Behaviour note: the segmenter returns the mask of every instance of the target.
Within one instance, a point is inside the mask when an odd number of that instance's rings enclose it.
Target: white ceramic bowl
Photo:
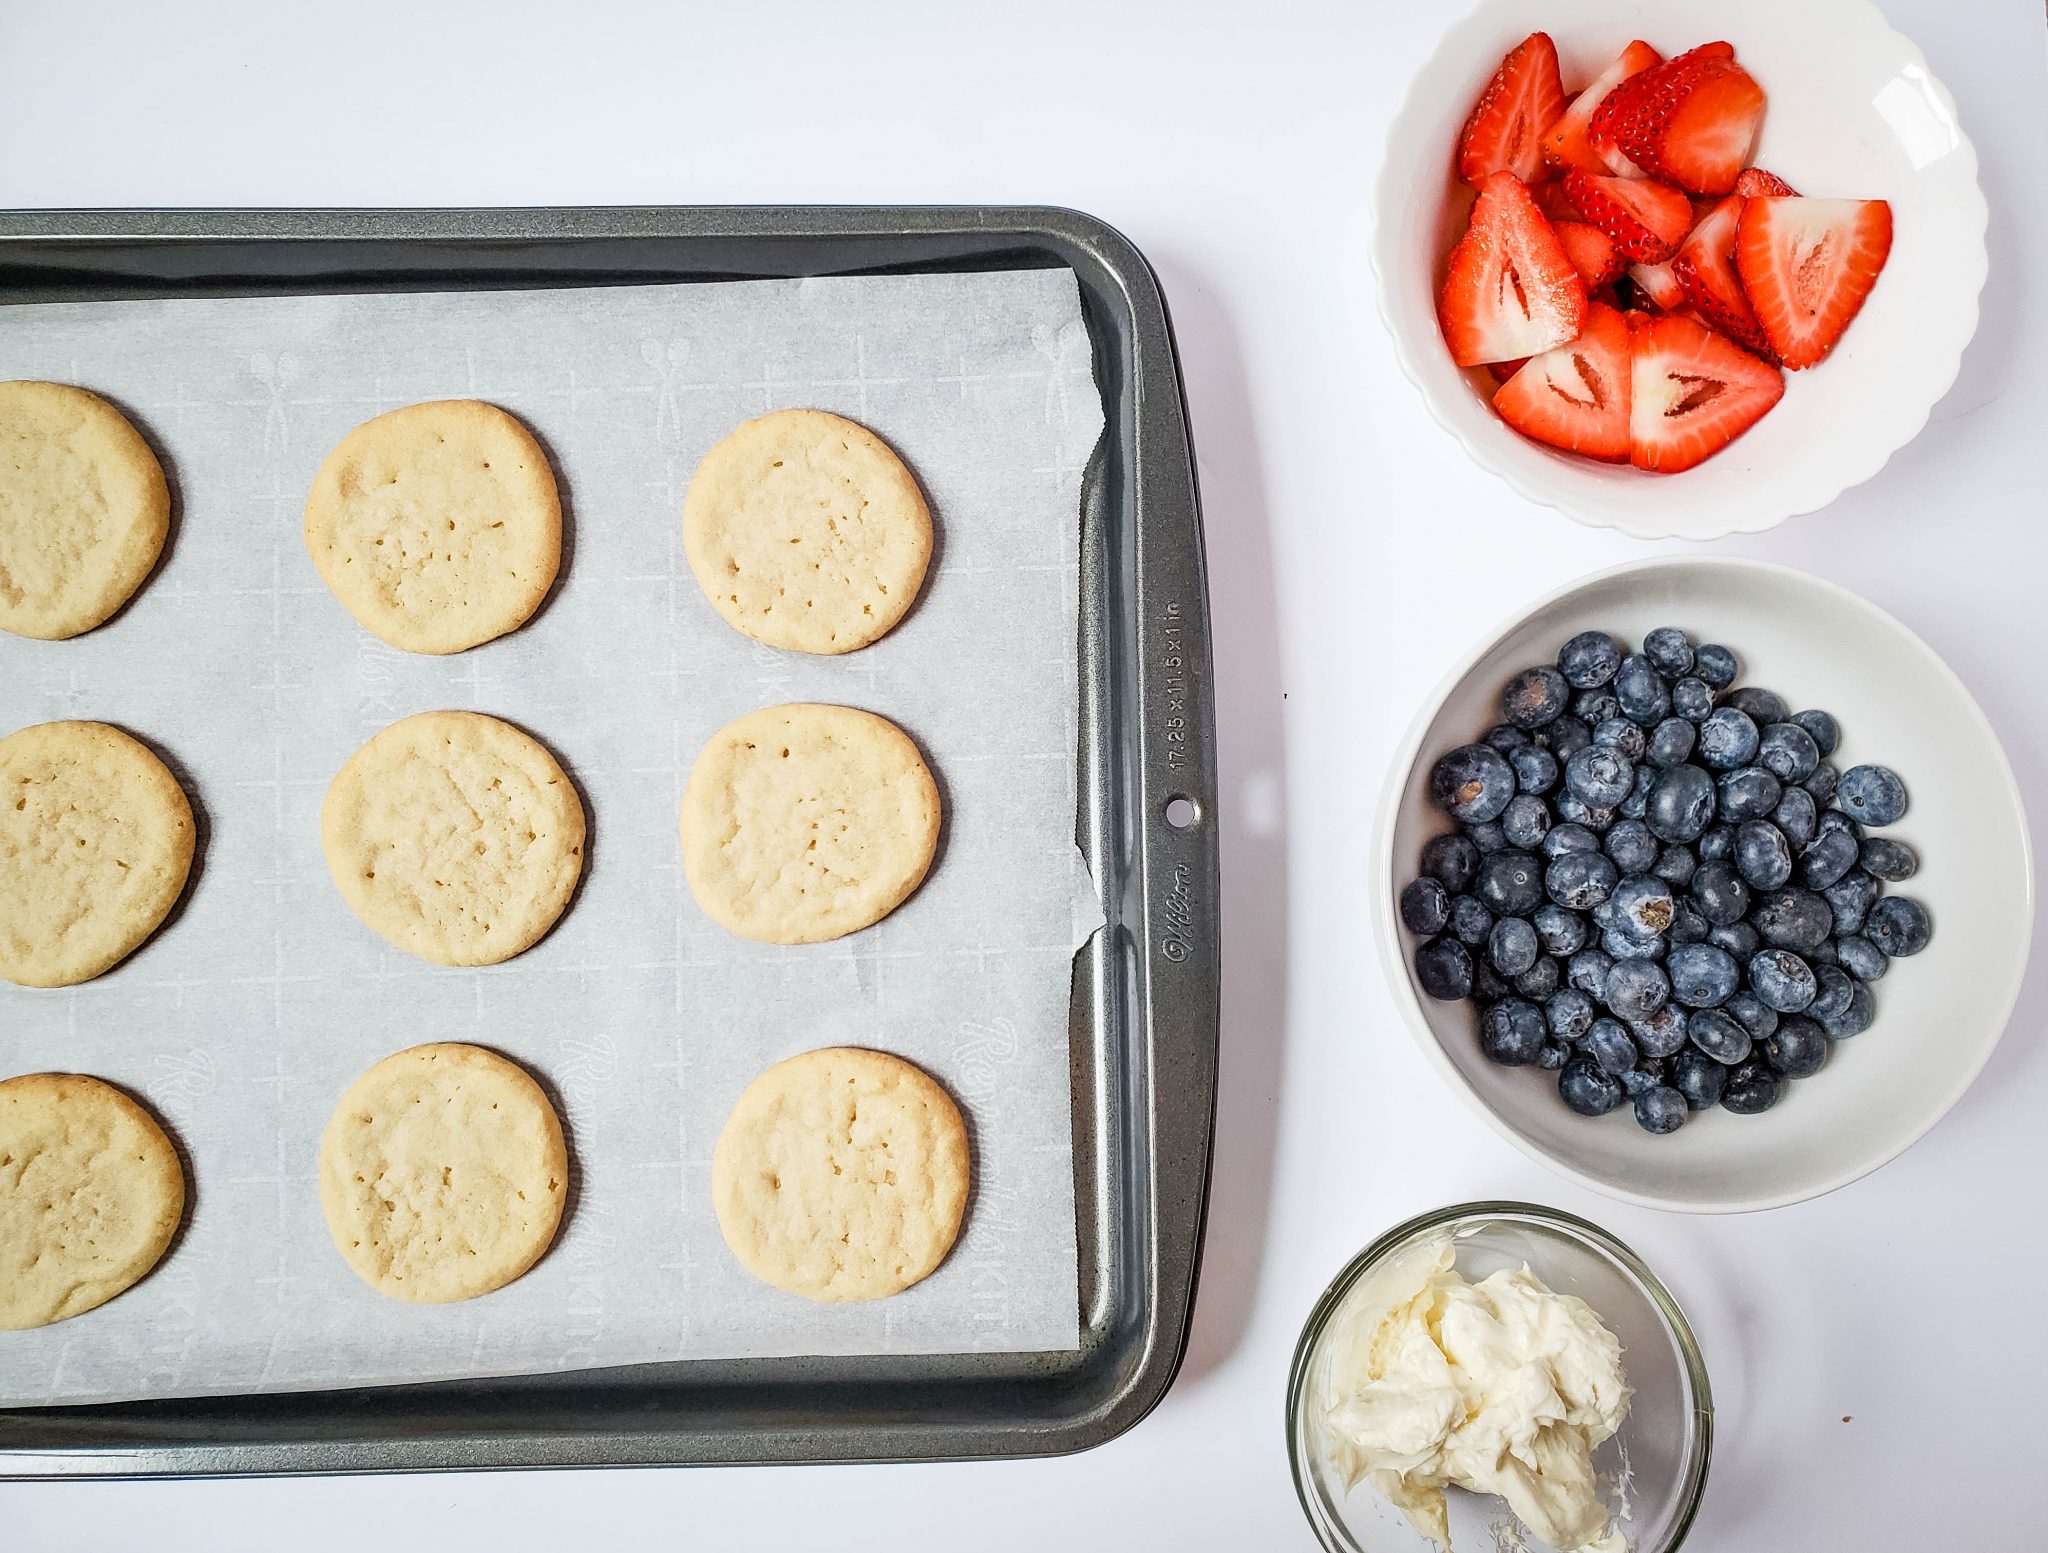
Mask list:
[[[1868,0],[1481,0],[1416,76],[1389,132],[1375,199],[1374,257],[1380,307],[1400,363],[1433,414],[1479,462],[1527,497],[1584,523],[1647,538],[1707,539],[1765,528],[1823,506],[1872,475],[1920,430],[1953,381],[1976,323],[1986,267],[1985,210],[1973,148],[1958,123],[1955,105],[1912,42],[1893,30]],[[1454,366],[1442,340],[1434,309],[1445,257],[1466,223],[1472,197],[1452,172],[1455,143],[1471,105],[1507,50],[1537,29],[1558,45],[1567,91],[1577,90],[1638,36],[1667,54],[1725,38],[1770,99],[1754,160],[1811,196],[1888,198],[1894,211],[1894,245],[1886,269],[1834,354],[1815,369],[1790,374],[1783,401],[1731,447],[1688,472],[1660,477],[1552,451],[1519,436],[1490,410],[1491,375]]]
[[[1523,1151],[1582,1184],[1640,1205],[1697,1212],[1749,1211],[1806,1200],[1845,1185],[1899,1155],[1951,1109],[1990,1057],[2019,995],[2034,919],[2031,857],[2021,797],[1997,737],[1967,690],[1934,652],[1891,616],[1845,590],[1801,572],[1749,560],[1663,558],[1595,574],[1543,599],[1481,644],[1435,693],[1395,758],[1375,840],[1376,931],[1394,997],[1423,1047],[1453,1086]],[[1760,1116],[1738,1116],[1715,1107],[1663,1138],[1642,1131],[1626,1105],[1602,1118],[1579,1117],[1560,1102],[1553,1073],[1493,1065],[1478,1048],[1474,1005],[1431,1001],[1415,987],[1411,959],[1416,940],[1398,920],[1396,893],[1415,875],[1423,842],[1451,825],[1426,797],[1428,770],[1443,752],[1475,739],[1497,721],[1500,687],[1521,667],[1553,661],[1559,647],[1580,630],[1605,629],[1637,648],[1646,631],[1666,624],[1733,649],[1741,666],[1738,684],[1764,685],[1799,707],[1831,710],[1843,728],[1835,764],[1885,763],[1901,774],[1911,798],[1907,815],[1883,833],[1912,844],[1923,862],[1915,878],[1887,889],[1920,899],[1934,919],[1932,943],[1872,986],[1877,1016],[1868,1031],[1836,1045],[1825,1067]]]

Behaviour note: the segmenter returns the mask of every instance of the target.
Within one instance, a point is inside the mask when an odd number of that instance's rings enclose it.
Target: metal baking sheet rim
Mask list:
[[[1129,240],[1091,215],[1048,207],[629,207],[509,210],[0,212],[0,305],[87,297],[642,282],[1065,264],[1078,275],[1102,381],[1108,426],[1083,499],[1079,842],[1102,887],[1108,924],[1075,958],[1071,1029],[1083,1316],[1081,1348],[1064,1353],[698,1361],[410,1387],[0,1411],[0,1476],[32,1478],[331,1473],[590,1466],[938,1460],[1062,1454],[1099,1445],[1134,1426],[1166,1393],[1185,1351],[1202,1248],[1216,1097],[1220,935],[1213,684],[1199,495],[1171,325],[1155,273]]]

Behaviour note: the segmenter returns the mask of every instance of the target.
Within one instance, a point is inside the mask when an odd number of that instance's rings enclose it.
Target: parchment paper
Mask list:
[[[100,1310],[36,1331],[0,1334],[0,1402],[11,1404],[350,1386],[692,1357],[1073,1348],[1079,1324],[1067,1025],[1072,954],[1103,917],[1074,843],[1079,487],[1103,420],[1073,275],[1048,271],[542,291],[134,302],[0,307],[0,376],[75,381],[122,404],[160,450],[176,493],[173,547],[137,602],[105,628],[63,644],[0,636],[0,732],[61,717],[110,720],[149,740],[177,770],[202,818],[196,883],[164,932],[109,976],[60,992],[0,986],[0,1073],[79,1070],[125,1086],[157,1110],[185,1151],[195,1199],[187,1227],[152,1277]],[[821,1307],[755,1283],[724,1246],[708,1200],[710,1150],[742,1087],[773,1061],[826,1044],[872,1045],[917,1061],[948,1085],[971,1117],[977,1178],[963,1239],[933,1278],[885,1302]],[[508,964],[475,971],[434,967],[388,947],[356,919],[331,885],[319,847],[317,809],[332,774],[364,739],[398,717],[441,707],[506,716],[548,743],[580,786],[591,827],[581,890],[551,937]],[[559,1099],[575,1160],[569,1214],[552,1253],[511,1287],[462,1305],[409,1306],[368,1290],[332,1250],[316,1195],[317,1138],[345,1085],[377,1058],[425,1040],[476,1040],[526,1063]],[[558,590],[521,632],[449,659],[400,654],[359,628],[319,582],[301,543],[302,498],[323,455],[354,424],[403,403],[481,397],[517,413],[548,447],[570,510],[570,544]],[[890,716],[921,742],[940,782],[948,816],[939,859],[921,892],[879,926],[829,945],[778,949],[733,938],[696,909],[678,865],[681,787],[702,740],[743,711],[799,699],[853,704]],[[920,605],[880,644],[838,659],[771,650],[740,637],[702,599],[680,553],[680,504],[698,457],[743,419],[786,405],[831,409],[867,423],[902,454],[925,486],[941,537]]]

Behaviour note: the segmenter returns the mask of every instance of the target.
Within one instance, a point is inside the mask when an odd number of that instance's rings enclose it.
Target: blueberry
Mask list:
[[[1818,807],[1810,794],[1799,786],[1783,787],[1781,798],[1769,816],[1795,849],[1803,849],[1815,840],[1818,829]]]
[[[1466,825],[1465,832],[1483,858],[1506,849],[1508,845],[1503,827],[1497,820]]]
[[[1575,988],[1565,987],[1551,994],[1545,1004],[1546,1019],[1552,1034],[1561,1040],[1576,1041],[1587,1034],[1595,1018],[1595,1009],[1590,997]]]
[[[1580,691],[1572,700],[1571,714],[1590,728],[1621,715],[1619,701],[1610,689],[1597,688]]]
[[[1430,795],[1437,805],[1459,820],[1476,823],[1494,820],[1504,811],[1515,790],[1513,771],[1501,754],[1481,743],[1457,748],[1437,761],[1430,776]]]
[[[1738,1021],[1753,1040],[1761,1040],[1774,1031],[1779,1023],[1779,1015],[1751,991],[1743,990],[1731,997],[1723,1009]]]
[[[1692,724],[1676,716],[1660,722],[1651,733],[1646,745],[1645,758],[1652,766],[1662,769],[1673,767],[1686,761],[1692,753],[1696,735]]]
[[[1851,994],[1848,1006],[1837,1014],[1826,1016],[1815,1016],[1828,1036],[1835,1040],[1847,1039],[1861,1033],[1869,1027],[1874,1017],[1874,1002],[1869,988],[1859,980],[1851,983]]]
[[[1475,886],[1479,899],[1499,916],[1526,916],[1543,902],[1543,864],[1539,858],[1525,851],[1506,850],[1484,857]]]
[[[1674,999],[1691,1008],[1719,1007],[1739,989],[1741,972],[1736,960],[1724,951],[1704,942],[1678,946],[1671,951],[1666,964]]]
[[[1931,937],[1931,923],[1926,909],[1913,899],[1895,896],[1881,899],[1871,908],[1864,931],[1865,936],[1887,955],[1894,958],[1918,953],[1926,947]]]
[[[1615,821],[1614,809],[1591,807],[1569,791],[1557,796],[1552,807],[1561,820],[1583,826],[1596,832],[1603,832]]]
[[[1607,1073],[1618,1075],[1634,1068],[1639,1060],[1639,1052],[1632,1038],[1620,1022],[1604,1015],[1593,1020],[1585,1034],[1584,1047],[1596,1064]]]
[[[1494,725],[1483,737],[1481,742],[1501,754],[1508,755],[1517,748],[1528,746],[1532,742],[1529,733],[1505,723]]]
[[[1598,948],[1585,948],[1572,955],[1567,964],[1567,979],[1570,986],[1585,993],[1597,1001],[1604,1001],[1607,980],[1615,962],[1613,958]]]
[[[1599,946],[1617,962],[1639,960],[1660,961],[1668,954],[1669,944],[1665,937],[1642,938],[1618,928],[1603,930]]]
[[[1839,770],[1831,763],[1824,761],[1800,784],[1823,810],[1832,803],[1836,794],[1840,776]]]
[[[1825,892],[1853,870],[1860,856],[1860,849],[1856,841],[1845,831],[1837,830],[1818,836],[1800,855],[1800,869],[1802,881],[1807,887]]]
[[[1707,941],[1731,954],[1744,965],[1762,946],[1761,939],[1755,928],[1746,921],[1738,921],[1714,927]]]
[[[1820,753],[1811,735],[1796,722],[1782,721],[1766,725],[1760,733],[1759,763],[1782,781],[1797,782],[1805,780],[1819,765]]]
[[[1789,717],[1789,708],[1782,698],[1770,691],[1747,685],[1731,691],[1721,698],[1721,705],[1743,712],[1759,727],[1772,723],[1784,721]]]
[[[1844,831],[1855,837],[1860,845],[1864,837],[1864,828],[1861,822],[1838,807],[1824,807],[1817,826],[1817,836],[1836,831]]]
[[[1402,921],[1411,932],[1427,937],[1441,932],[1449,920],[1450,898],[1442,883],[1435,879],[1425,877],[1413,881],[1403,889],[1399,898],[1399,910]]]
[[[1863,984],[1883,978],[1889,968],[1889,957],[1877,944],[1861,934],[1849,934],[1836,939],[1835,943],[1840,967]]]
[[[1517,976],[1534,964],[1539,952],[1539,943],[1534,929],[1529,922],[1517,917],[1504,917],[1496,922],[1489,937],[1487,951],[1489,961],[1500,974],[1506,977]]]
[[[1709,768],[1716,771],[1732,770],[1751,764],[1758,752],[1760,737],[1756,724],[1738,708],[1722,705],[1701,723],[1697,741],[1698,758]]]
[[[1713,927],[1691,902],[1685,899],[1675,901],[1672,927],[1666,936],[1673,946],[1704,943],[1709,939],[1714,931]]]
[[[1632,1024],[1644,1019],[1664,1006],[1670,995],[1670,983],[1662,967],[1649,960],[1623,960],[1615,966],[1608,979],[1606,990],[1606,1003],[1616,1016]]]
[[[1696,840],[1715,816],[1716,797],[1714,780],[1707,772],[1694,765],[1681,765],[1660,774],[1650,792],[1644,817],[1653,833],[1663,841],[1691,843]]]
[[[1686,1120],[1688,1113],[1687,1101],[1679,1091],[1666,1085],[1657,1085],[1634,1097],[1634,1109],[1637,1123],[1650,1133],[1660,1135],[1676,1131]]]
[[[1918,858],[1912,848],[1903,843],[1887,838],[1871,837],[1861,843],[1860,859],[1862,867],[1878,879],[1893,882],[1901,882],[1913,876],[1918,870]]]
[[[1454,898],[1450,904],[1449,924],[1451,935],[1468,946],[1474,947],[1486,943],[1494,922],[1493,912],[1474,896],[1462,895]]]
[[[1529,1065],[1536,1061],[1547,1038],[1547,1024],[1540,1009],[1530,1002],[1517,998],[1507,998],[1488,1008],[1481,1020],[1480,1040],[1483,1052],[1494,1062],[1509,1066]]]
[[[1577,689],[1584,690],[1604,685],[1613,679],[1622,662],[1623,652],[1619,643],[1607,633],[1589,630],[1575,636],[1565,643],[1558,656],[1558,666],[1567,682]]]
[[[1738,828],[1735,858],[1736,869],[1754,891],[1776,890],[1790,879],[1793,869],[1793,859],[1790,847],[1782,833],[1768,821],[1750,819]]]
[[[1882,765],[1858,765],[1841,776],[1836,802],[1851,816],[1866,825],[1883,826],[1895,823],[1908,809],[1908,797],[1904,785],[1894,772]]]
[[[1616,821],[1603,838],[1603,849],[1624,874],[1646,873],[1652,868],[1661,850],[1658,841],[1641,819]]]
[[[1714,1061],[1731,1066],[1744,1060],[1752,1050],[1753,1038],[1741,1023],[1720,1008],[1698,1009],[1687,1018],[1688,1037],[1696,1048]]]
[[[1618,928],[1642,939],[1667,932],[1673,921],[1674,899],[1670,887],[1655,875],[1635,874],[1622,878],[1612,895]]]
[[[1773,1068],[1788,1078],[1803,1078],[1819,1071],[1828,1056],[1828,1037],[1819,1023],[1802,1015],[1794,1015],[1783,1020],[1775,1033],[1760,1043],[1762,1054]]]
[[[1696,849],[1702,862],[1732,860],[1735,844],[1735,828],[1732,824],[1721,822],[1708,827],[1699,838]]]
[[[1631,1022],[1629,1027],[1637,1048],[1648,1058],[1664,1058],[1673,1055],[1684,1046],[1687,1040],[1687,1014],[1669,1003],[1641,1019]]]
[[[1671,1065],[1672,1085],[1683,1097],[1691,1110],[1707,1110],[1719,1101],[1727,1080],[1727,1069],[1703,1052],[1689,1048],[1677,1054]]]
[[[1521,794],[1541,795],[1552,790],[1559,779],[1560,767],[1556,758],[1550,751],[1531,744],[1510,752],[1508,758]]]
[[[1782,1094],[1783,1080],[1761,1056],[1753,1056],[1730,1071],[1720,1100],[1723,1108],[1737,1114],[1760,1114],[1776,1104]]]
[[[1698,860],[1692,849],[1682,844],[1675,844],[1662,848],[1652,873],[1672,886],[1674,890],[1686,888],[1698,866]]]
[[[1429,997],[1444,1001],[1462,1000],[1471,994],[1473,986],[1473,965],[1465,946],[1454,939],[1442,937],[1430,940],[1416,951],[1414,963],[1418,984]]]
[[[1559,1093],[1568,1107],[1580,1115],[1594,1117],[1603,1115],[1615,1109],[1624,1097],[1623,1087],[1617,1079],[1582,1056],[1567,1062],[1559,1075]]]
[[[1694,676],[1678,679],[1672,686],[1671,699],[1673,713],[1689,724],[1703,723],[1713,710],[1713,692],[1704,679]]]
[[[1617,1076],[1626,1094],[1632,1099],[1651,1089],[1663,1084],[1668,1076],[1668,1065],[1660,1059],[1645,1059],[1640,1060],[1637,1067]]]
[[[1474,960],[1472,998],[1482,1005],[1490,1005],[1510,996],[1513,991],[1511,984],[1497,973],[1483,957]]]
[[[1601,853],[1573,852],[1558,857],[1551,861],[1544,875],[1543,888],[1553,903],[1575,910],[1587,910],[1607,901],[1620,875],[1615,864]]]
[[[1694,650],[1684,632],[1675,628],[1665,627],[1652,630],[1644,638],[1643,653],[1660,674],[1672,679],[1691,673],[1695,662]]]
[[[1548,749],[1561,763],[1591,742],[1591,732],[1588,724],[1574,716],[1560,716],[1551,723],[1538,730],[1534,738],[1540,747]]]
[[[1813,741],[1819,758],[1825,758],[1833,753],[1839,742],[1840,732],[1837,720],[1829,713],[1818,709],[1795,712],[1789,720],[1804,730]]]
[[[1522,996],[1535,1001],[1545,1001],[1559,989],[1561,975],[1558,962],[1552,956],[1539,956],[1529,968],[1511,979],[1514,990]]]
[[[1526,730],[1532,730],[1552,721],[1564,713],[1571,691],[1563,675],[1554,667],[1540,666],[1523,670],[1510,680],[1501,695],[1502,716],[1509,725]]]
[[[1573,1058],[1574,1054],[1569,1044],[1553,1037],[1545,1040],[1538,1053],[1536,1064],[1540,1069],[1551,1071],[1562,1070]]]
[[[1818,972],[1822,966],[1839,966],[1839,956],[1832,938],[1803,952],[1802,956]]]
[[[1499,822],[1505,839],[1511,847],[1529,851],[1539,848],[1551,825],[1551,814],[1548,806],[1540,797],[1524,792],[1510,801]]]
[[[1767,946],[1801,952],[1816,948],[1832,935],[1833,915],[1826,898],[1798,886],[1788,886],[1771,892],[1754,900],[1749,918]]]
[[[1587,932],[1585,919],[1578,914],[1547,902],[1535,911],[1530,919],[1544,952],[1551,955],[1570,957],[1583,947]]]
[[[1631,764],[1642,760],[1647,747],[1647,735],[1642,727],[1624,717],[1611,719],[1596,726],[1593,731],[1593,744],[1619,752]]]
[[[1630,794],[1615,810],[1622,819],[1643,819],[1646,815],[1650,793],[1653,789],[1659,769],[1645,764],[1637,766]]]
[[[1615,677],[1615,692],[1625,717],[1645,727],[1654,726],[1670,713],[1671,701],[1667,683],[1647,658],[1639,654],[1624,659]]]
[[[1759,952],[1750,962],[1748,970],[1750,987],[1762,1002],[1780,1014],[1799,1013],[1811,1004],[1817,992],[1816,976],[1806,961],[1788,950],[1770,949]]]
[[[1737,670],[1736,659],[1730,650],[1717,644],[1702,644],[1695,652],[1694,672],[1713,689],[1722,689],[1733,683]]]
[[[1745,767],[1722,774],[1717,785],[1718,813],[1722,820],[1735,823],[1762,818],[1770,814],[1780,801],[1782,789],[1779,779],[1760,767]]]
[[[1823,1022],[1840,1016],[1848,1010],[1858,983],[1835,964],[1815,967],[1816,994],[1806,1013]]]
[[[1547,859],[1553,859],[1574,852],[1599,852],[1602,848],[1602,839],[1582,825],[1567,822],[1555,825],[1546,835],[1540,850]]]
[[[1750,907],[1750,892],[1736,865],[1725,860],[1714,860],[1702,864],[1695,873],[1689,887],[1692,899],[1709,922],[1717,926],[1726,926],[1740,921]]]

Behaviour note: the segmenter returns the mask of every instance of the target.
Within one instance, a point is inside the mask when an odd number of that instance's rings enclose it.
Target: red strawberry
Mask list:
[[[1500,172],[1484,181],[1468,229],[1451,252],[1439,307],[1440,324],[1455,361],[1464,366],[1531,356],[1575,338],[1582,326],[1587,300],[1584,284],[1524,184],[1510,173]]]
[[[1713,327],[1746,350],[1767,360],[1776,360],[1776,354],[1746,296],[1737,273],[1734,256],[1738,223],[1746,201],[1737,194],[1721,202],[1694,230],[1671,263],[1671,269],[1698,313]]]
[[[1632,369],[1630,412],[1630,460],[1637,468],[1671,474],[1693,467],[1741,435],[1783,397],[1783,377],[1776,369],[1743,351],[1693,319],[1670,316],[1631,323]]]
[[[1748,198],[1795,196],[1798,192],[1782,179],[1762,168],[1746,168],[1737,176],[1734,192]]]
[[[1659,263],[1670,257],[1692,226],[1692,208],[1682,192],[1654,181],[1590,174],[1575,168],[1565,173],[1564,186],[1566,195],[1584,219],[1605,233],[1626,258],[1640,263]]]
[[[1610,461],[1627,461],[1630,451],[1631,338],[1628,324],[1615,309],[1596,303],[1589,306],[1583,333],[1575,340],[1531,359],[1517,374],[1497,390],[1493,402],[1498,413],[1520,433],[1560,449]]]
[[[1553,232],[1589,290],[1604,284],[1622,272],[1624,261],[1609,238],[1596,227],[1581,221],[1553,221]]]
[[[1611,145],[1651,176],[1663,178],[1697,194],[1729,194],[1746,163],[1765,107],[1765,93],[1734,59],[1732,49],[1723,42],[1703,46],[1624,80],[1596,110],[1591,133],[1595,146]]]
[[[1684,286],[1668,263],[1651,265],[1639,264],[1630,266],[1629,275],[1641,292],[1662,311],[1670,312],[1685,304],[1687,299]]]
[[[1555,46],[1548,35],[1537,31],[1510,52],[1481,95],[1466,122],[1460,142],[1459,171],[1462,179],[1476,188],[1495,172],[1510,171],[1525,183],[1532,183],[1543,173],[1542,138],[1565,108]]]
[[[1620,82],[1662,61],[1660,55],[1644,41],[1636,40],[1578,95],[1543,140],[1543,156],[1554,167],[1575,167],[1598,175],[1614,170],[1590,140],[1588,130],[1596,109]]]
[[[1787,368],[1812,367],[1829,353],[1865,301],[1888,257],[1892,240],[1892,217],[1887,201],[1826,200],[1792,196],[1747,200],[1738,225],[1734,256],[1742,286],[1770,343]]]

